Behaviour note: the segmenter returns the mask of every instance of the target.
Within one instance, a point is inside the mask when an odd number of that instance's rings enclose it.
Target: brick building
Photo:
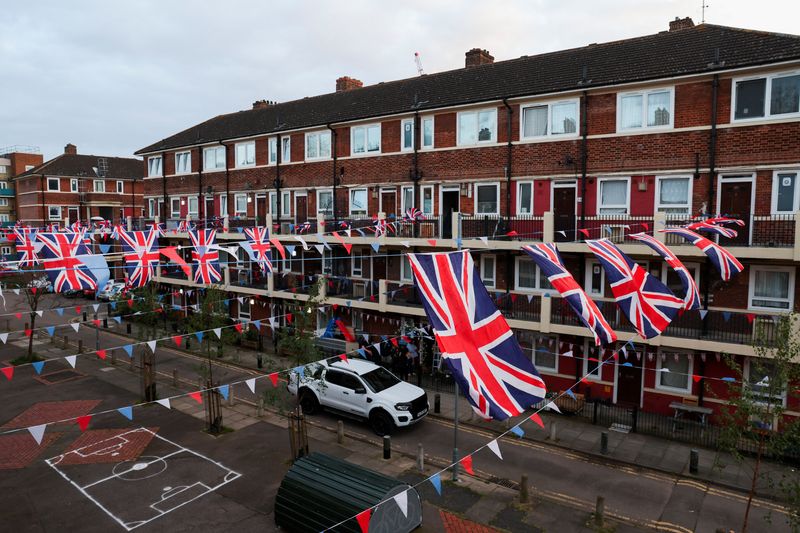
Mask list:
[[[17,219],[15,190],[12,182],[14,177],[27,171],[42,163],[43,158],[38,147],[17,145],[0,148],[0,227],[12,226]],[[5,242],[0,248],[0,256],[7,258],[13,258],[14,248],[13,243]]]
[[[340,77],[333,93],[282,103],[256,101],[252,109],[215,117],[137,151],[144,159],[146,215],[170,221],[228,216],[232,225],[272,224],[283,243],[295,247],[295,256],[275,263],[274,276],[262,280],[246,262],[230,263],[225,272],[225,289],[248,297],[232,313],[246,318],[263,319],[276,304],[302,296],[313,278],[326,276],[327,302],[338,304],[336,314],[358,331],[389,334],[425,318],[412,284],[405,251],[444,251],[461,245],[472,250],[483,279],[552,391],[565,388],[586,374],[579,391],[613,402],[671,414],[670,402],[694,402],[716,409],[725,401],[717,395],[725,384],[711,379],[730,375],[720,353],[732,354],[748,368],[755,331],[761,325],[769,335],[774,317],[796,309],[800,186],[800,37],[704,24],[695,26],[690,19],[677,19],[658,34],[498,62],[484,49],[467,51],[464,68],[365,87],[356,78]],[[679,224],[703,213],[736,215],[747,223],[736,238],[722,241],[745,265],[745,272],[725,283],[697,248],[670,238],[666,240],[693,273],[701,291],[703,310],[684,313],[660,336],[646,343],[637,338],[626,358],[597,369],[598,352],[582,327],[519,248],[526,242],[557,241],[567,266],[597,303],[622,340],[634,339],[633,329],[617,308],[601,268],[581,238],[612,237],[623,250],[681,294],[680,282],[652,252],[626,234]],[[336,246],[322,258],[313,247],[305,252],[291,231],[308,219],[332,232],[342,220],[351,224],[352,256]],[[355,229],[373,225],[372,215],[397,220],[413,206],[427,217],[419,224],[401,223],[398,233],[382,237],[377,254],[369,245],[376,239]],[[191,287],[192,283],[172,275],[162,282]],[[226,241],[242,239],[234,230],[218,236]],[[313,228],[304,238],[311,245],[319,243]],[[764,377],[746,375],[754,384]]]
[[[143,180],[141,161],[133,158],[108,157],[78,154],[75,145],[67,144],[62,154],[42,164],[40,155],[38,164],[13,178],[16,187],[17,217],[34,227],[54,223],[64,223],[68,218],[71,223],[77,220],[86,223],[94,217],[101,217],[106,220],[118,221],[129,216],[142,217]]]

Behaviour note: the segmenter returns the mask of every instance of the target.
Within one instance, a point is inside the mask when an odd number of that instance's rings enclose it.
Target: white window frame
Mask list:
[[[473,184],[474,210],[474,214],[476,215],[499,216],[501,199],[500,196],[500,182],[477,182]],[[497,208],[494,212],[478,212],[478,187],[491,187],[493,186],[496,190]]]
[[[60,178],[47,178],[47,191],[50,192],[60,192]],[[53,180],[56,184],[56,188],[51,188],[51,183]]]
[[[256,144],[254,140],[236,143],[235,145],[234,156],[235,154],[234,168],[248,168],[256,166]],[[246,159],[243,164],[240,164],[240,149],[244,150],[244,154]],[[249,161],[248,153],[252,146],[252,162]]]
[[[187,199],[187,214],[191,219],[192,217],[197,218],[199,215],[199,200],[197,196],[189,196]],[[193,201],[194,203],[194,210],[192,206]]]
[[[635,91],[619,92],[617,96],[616,104],[617,108],[616,119],[616,132],[630,132],[660,130],[674,129],[675,107],[675,93],[674,86],[666,86]],[[665,125],[648,126],[648,98],[650,94],[664,92],[669,92],[670,112],[669,123]],[[641,126],[626,128],[622,127],[622,98],[632,96],[642,96],[642,119]]]
[[[516,215],[533,215],[534,211],[534,196],[535,182],[531,180],[525,180],[521,181],[517,181],[516,202]],[[531,189],[530,204],[528,212],[524,213],[522,212],[521,189],[523,185],[529,185]]]
[[[204,148],[203,153],[203,172],[211,172],[220,170],[224,170],[227,166],[225,146],[213,146]],[[207,165],[210,153],[214,153],[214,166]]]
[[[692,268],[695,275],[693,275],[695,283],[699,289],[700,283],[700,272],[701,268],[699,263],[689,262],[683,262],[684,265],[689,272],[692,272]],[[665,262],[661,262],[661,270],[660,279],[665,286],[667,286],[668,274],[673,268]]]
[[[787,71],[762,75],[758,75],[733,78],[731,84],[731,99],[730,122],[748,122],[770,120],[792,118],[800,117],[800,107],[798,112],[794,113],[771,114],[771,96],[773,79],[796,75],[800,75],[800,70],[794,71]],[[758,79],[766,79],[764,101],[764,115],[761,117],[735,118],[737,98],[738,98],[738,83],[744,81],[751,81]]]
[[[116,190],[118,194],[124,194],[124,181],[118,181],[120,180],[116,181]]]
[[[280,218],[291,217],[291,191],[281,191],[281,195]],[[277,196],[275,192],[270,192],[270,199],[269,210],[272,215],[277,214],[272,212],[272,197],[275,197],[277,201]]]
[[[605,271],[601,263],[596,259],[587,257],[585,260],[584,277],[585,277],[584,282],[585,291],[589,296],[603,297],[606,283],[605,275]],[[600,287],[594,287],[592,282],[593,270],[593,266],[597,266],[600,270],[601,279],[600,283]]]
[[[595,346],[587,341],[584,341],[583,347],[582,368],[583,374],[588,380],[597,382],[602,381],[602,374],[604,350],[603,346]],[[593,371],[589,373],[589,358],[592,357],[596,359],[597,368]],[[593,349],[597,352],[593,357],[591,351]]]
[[[415,143],[415,137],[414,118],[409,118],[401,120],[400,139],[400,147],[401,151],[406,152],[413,151]],[[406,125],[410,125],[411,137],[411,144],[408,146],[405,145],[405,131]]]
[[[751,382],[751,357],[746,357],[744,361],[743,370],[743,380],[742,387],[748,386]],[[787,407],[787,390],[785,387],[780,396],[783,409]],[[754,398],[759,405],[767,405],[767,403],[762,401],[758,401],[758,393],[753,392]],[[774,421],[771,425],[775,426]],[[763,397],[764,395],[759,395]]]
[[[401,254],[400,277],[400,281],[405,282],[413,282],[413,272],[411,268],[410,262],[408,258],[408,254]]]
[[[237,307],[237,314],[239,319],[251,320],[251,312],[252,310],[250,302],[251,296],[246,295],[242,300]],[[246,304],[247,310],[243,312],[243,308]]]
[[[800,205],[800,169],[783,169],[781,170],[774,170],[773,175],[771,197],[771,215],[786,214],[791,214],[795,213]],[[788,211],[784,210],[778,210],[778,181],[782,174],[791,174],[791,173],[795,174],[794,183],[794,196],[792,209]]]
[[[538,102],[533,102],[520,106],[519,133],[520,140],[528,141],[529,140],[539,140],[551,138],[563,139],[576,138],[580,136],[580,117],[581,107],[579,98],[571,98],[567,99]],[[576,127],[574,133],[552,133],[552,111],[554,106],[560,104],[574,104],[576,108]],[[525,110],[529,108],[543,107],[547,106],[547,132],[543,135],[524,135],[524,118]]]
[[[694,372],[694,361],[693,354],[683,353],[678,353],[679,357],[688,357],[688,371],[685,377],[685,387],[674,387],[661,384],[661,376],[666,373],[661,370],[663,366],[662,355],[664,360],[668,358],[674,358],[674,352],[663,353],[660,349],[657,358],[655,386],[656,389],[674,393],[679,393],[683,395],[691,395],[692,389],[692,376]]]
[[[348,189],[348,207],[350,215],[364,215],[368,214],[369,188],[359,187],[357,188],[352,188]],[[365,196],[366,204],[363,209],[354,210],[353,195],[357,192],[363,192]]]
[[[291,162],[291,135],[286,135],[281,137],[280,153],[281,163],[287,163]]]
[[[98,193],[105,193],[106,191],[106,186],[105,180],[99,179],[101,180],[93,180],[93,192]]]
[[[497,142],[497,108],[481,108],[457,113],[456,131],[457,137],[457,146],[474,146],[484,144],[492,144]],[[481,141],[476,136],[476,142],[467,144],[466,142],[461,139],[461,129],[460,125],[463,116],[475,114],[476,126],[479,127],[478,120],[478,115],[483,112],[492,112],[494,115],[494,125],[490,139]],[[478,135],[480,130],[475,133]]]
[[[494,289],[496,286],[496,279],[497,257],[493,254],[482,254],[480,257],[480,276],[481,280],[488,289]],[[492,258],[492,265],[491,276],[488,276],[486,270],[486,258]]]
[[[0,247],[0,253],[4,256],[8,256],[12,254],[12,248],[9,246],[4,246]],[[3,219],[1,217],[5,216],[6,218],[6,223],[8,220],[8,215],[0,215],[0,220],[2,220]]]
[[[163,177],[163,163],[162,156],[154,156],[148,157],[148,177]]]
[[[351,276],[355,278],[363,278],[363,267],[364,259],[363,254],[361,250],[353,250],[354,253],[351,256]]]
[[[686,208],[686,215],[691,215],[692,213],[693,185],[694,179],[689,175],[665,175],[661,176],[656,176],[656,185],[654,202],[655,204],[655,212],[660,212],[661,209],[677,209]],[[686,204],[679,205],[677,204],[660,204],[660,191],[661,183],[665,180],[669,180],[671,179],[687,179],[689,184],[688,187],[688,196]]]
[[[79,192],[79,186],[78,179],[70,179],[70,192]]]
[[[430,216],[434,216],[435,210],[435,193],[433,185],[428,185],[420,187],[421,195],[421,200],[420,209],[426,217]],[[425,191],[430,191],[430,196],[431,202],[430,207],[430,211],[426,211],[424,204],[425,195]]]
[[[191,174],[191,151],[182,151],[174,153],[175,159],[175,175],[187,174]],[[183,165],[179,164],[182,159],[184,163]],[[179,169],[182,165],[184,169]]]
[[[795,267],[791,266],[750,265],[749,270],[748,297],[748,310],[754,310],[767,311],[773,314],[784,314],[792,312],[794,308],[795,278]],[[755,290],[755,276],[757,271],[788,272],[789,275],[787,295],[788,307],[785,309],[770,307],[762,307],[753,305],[754,294]],[[759,297],[760,300],[769,299],[764,297]],[[774,301],[785,301],[776,299]]]
[[[180,197],[170,197],[170,218],[175,219],[180,218],[181,204]],[[175,210],[175,202],[177,202],[177,210]]]
[[[9,199],[7,198],[0,198],[0,206],[5,207],[7,207],[9,204]]]
[[[60,206],[48,206],[48,220],[62,221],[62,207]],[[53,217],[53,211],[51,211],[55,209],[57,210],[57,215]]]
[[[420,150],[429,150],[435,148],[435,116],[433,115],[425,116],[420,118],[420,134],[421,138],[420,143]],[[426,121],[430,121],[431,127],[431,140],[430,144],[425,144],[425,140],[424,129]]]
[[[555,290],[547,288],[542,288],[542,278],[547,279],[547,276],[544,276],[541,270],[532,259],[521,256],[515,257],[514,282],[514,291],[523,293],[538,294],[545,294],[543,293],[553,294]],[[520,287],[520,262],[528,262],[532,263],[536,270],[535,287]]]
[[[414,186],[406,185],[400,187],[400,194],[401,212],[402,216],[405,216],[405,212],[415,206]],[[410,191],[411,195],[411,205],[406,205],[405,199],[405,195],[406,191]]]
[[[328,189],[316,189],[316,208],[317,214],[332,214],[333,210],[333,204],[332,206],[333,198],[333,194],[332,189],[326,188]],[[321,195],[326,194],[326,193],[331,195],[331,209],[321,209],[321,201],[320,199]]]
[[[278,160],[278,136],[274,136],[268,138],[268,165],[276,165]]]
[[[149,198],[148,201],[148,215],[149,217],[153,217],[157,216],[157,200],[154,198]]]
[[[351,156],[361,157],[378,154],[382,153],[382,124],[379,122],[354,126],[350,127],[350,136]],[[369,151],[369,129],[377,126],[378,130],[378,150]],[[363,151],[356,152],[355,137],[356,130],[364,129],[364,140]]]
[[[247,193],[237,193],[234,197],[234,216],[239,217],[247,217]],[[243,198],[244,210],[239,210],[239,201]]]
[[[331,134],[330,130],[318,130],[320,131],[309,132],[305,133],[305,160],[310,161],[323,160],[327,160],[331,159]],[[322,155],[322,149],[324,145],[323,141],[323,137],[327,137],[327,155]],[[317,156],[309,156],[309,148],[313,144],[316,148],[317,152]]]
[[[597,179],[596,196],[596,205],[597,215],[601,216],[604,215],[611,217],[616,216],[628,216],[630,212],[631,190],[631,177],[606,177]],[[611,181],[626,181],[626,203],[622,205],[603,206],[601,203],[602,199],[602,184]],[[619,209],[624,207],[625,211],[624,213],[601,213],[601,209]]]
[[[228,213],[228,209],[227,194],[220,194],[220,216],[226,216]]]

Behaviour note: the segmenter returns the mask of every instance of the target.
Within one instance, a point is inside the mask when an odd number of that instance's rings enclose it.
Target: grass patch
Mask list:
[[[234,432],[235,430],[229,427],[225,426],[223,426],[219,432],[215,433],[211,432],[207,429],[204,429],[203,432],[213,437],[220,437],[220,436]]]
[[[11,365],[15,366],[33,363],[33,362],[37,362],[46,361],[46,359],[39,356],[35,354],[29,359],[27,355],[20,356],[9,361]]]

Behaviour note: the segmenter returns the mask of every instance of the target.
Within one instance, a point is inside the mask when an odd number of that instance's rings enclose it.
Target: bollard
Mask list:
[[[66,349],[68,348],[68,337],[69,336],[65,335],[63,337],[63,348]]]
[[[179,383],[178,370],[177,368],[174,368],[172,373],[172,377],[173,387],[177,387]]]
[[[104,328],[108,329],[108,320],[107,318],[103,318],[103,323],[102,321],[103,327]]]
[[[87,320],[87,312],[84,311],[82,314],[83,323],[84,322],[88,321]]]
[[[28,330],[30,327],[28,322],[25,322],[24,327],[25,330]]]
[[[78,341],[78,353],[83,353],[83,342],[80,338]]]
[[[605,432],[605,431],[601,433],[601,453],[603,454],[607,454],[608,452],[608,432]]]
[[[343,444],[344,440],[344,427],[343,422],[344,421],[340,420],[337,423],[337,443],[339,444]]]
[[[435,415],[440,413],[440,408],[441,398],[440,394],[436,393],[434,397],[434,411]]]
[[[132,330],[131,327],[132,327],[130,323],[126,323],[126,332],[127,334],[131,334]]]
[[[604,523],[604,504],[605,504],[603,496],[598,496],[596,501],[595,520],[595,524],[599,527],[603,527]]]
[[[550,435],[549,437],[551,441],[555,442],[557,439],[557,435],[556,431],[557,423],[553,420],[550,425]]]
[[[390,435],[383,435],[383,459],[387,460],[391,458],[391,439]]]
[[[689,469],[691,474],[698,474],[699,452],[697,449],[690,449],[690,458]]]
[[[264,406],[265,402],[263,397],[259,397],[257,407],[257,414],[256,412],[257,417],[263,417],[264,415]]]
[[[521,504],[525,504],[529,502],[528,476],[527,474],[521,474],[520,487],[520,496],[519,496]]]
[[[417,458],[417,467],[420,473],[424,473],[424,452],[422,443],[418,443]]]

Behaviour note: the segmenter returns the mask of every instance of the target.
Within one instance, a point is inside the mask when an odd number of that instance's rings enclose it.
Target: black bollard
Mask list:
[[[440,411],[440,403],[441,399],[440,394],[436,393],[434,397],[434,413],[439,415]]]
[[[87,312],[83,312],[82,314],[83,320],[83,322],[86,322],[87,320]]]
[[[690,449],[690,460],[689,467],[690,473],[694,474],[698,474],[699,457],[699,453],[697,449]]]
[[[606,454],[608,453],[608,432],[602,432],[601,435],[601,453]]]
[[[108,320],[107,318],[103,318],[103,328],[108,328]]]
[[[130,323],[126,323],[126,332],[127,334],[131,334],[132,330],[131,325]]]
[[[383,440],[383,458],[387,460],[391,458],[391,439],[390,435],[384,435]]]

